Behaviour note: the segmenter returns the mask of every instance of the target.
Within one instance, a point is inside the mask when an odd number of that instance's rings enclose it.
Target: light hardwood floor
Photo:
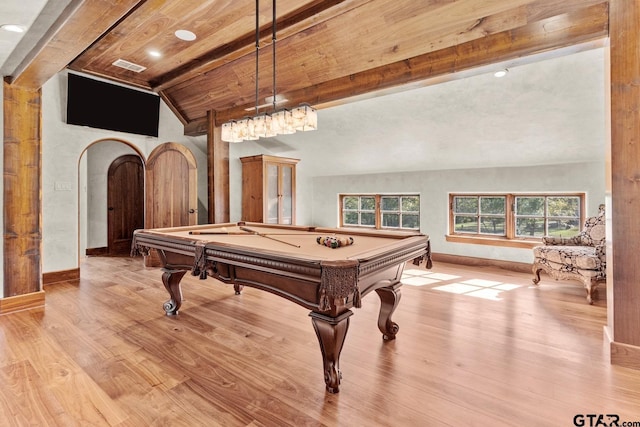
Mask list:
[[[162,305],[167,298],[158,268],[144,268],[141,258],[92,258],[81,261],[81,280],[46,286],[46,308],[0,316],[0,425],[5,426],[479,426],[573,426],[576,414],[617,414],[621,421],[640,421],[640,372],[610,365],[602,328],[606,323],[605,287],[595,305],[587,305],[581,285],[543,278],[540,288],[531,287],[531,275],[492,268],[481,268],[435,263],[432,270],[408,268],[401,300],[393,318],[401,327],[396,340],[384,343],[377,327],[378,295],[366,295],[361,309],[355,309],[341,357],[342,382],[340,394],[325,393],[319,346],[307,310],[265,292],[247,288],[237,297],[230,286],[210,279],[202,281],[187,275],[183,281],[184,302],[178,317],[165,317]]]

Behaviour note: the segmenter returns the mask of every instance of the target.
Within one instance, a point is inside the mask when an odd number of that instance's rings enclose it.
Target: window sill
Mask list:
[[[446,241],[449,242],[469,244],[474,244],[494,246],[499,246],[530,249],[534,247],[542,244],[541,241],[525,240],[495,238],[480,236],[446,235]]]

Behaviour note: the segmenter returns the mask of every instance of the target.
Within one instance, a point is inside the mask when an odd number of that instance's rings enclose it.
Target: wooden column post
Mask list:
[[[41,90],[20,87],[3,82],[4,92],[3,106],[4,120],[4,299],[35,293],[40,293],[38,297],[31,296],[23,299],[27,308],[43,304],[41,262],[42,227],[41,219]],[[16,304],[0,304],[0,311],[8,306]]]
[[[207,142],[208,174],[208,217],[209,223],[223,223],[230,221],[229,192],[229,143],[221,140],[221,127],[216,125],[216,115],[214,111],[208,111],[208,118]]]
[[[611,201],[608,214],[611,219],[611,239],[607,280],[607,303],[609,307],[609,324],[611,363],[624,366],[640,369],[640,265],[638,261],[640,241],[640,33],[640,1],[610,0],[610,13],[611,109],[610,187]]]

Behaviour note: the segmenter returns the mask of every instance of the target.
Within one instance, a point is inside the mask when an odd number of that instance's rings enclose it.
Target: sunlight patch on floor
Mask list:
[[[503,299],[498,296],[502,291],[497,289],[487,288],[476,291],[474,291],[467,293],[465,294],[467,295],[496,301],[500,301],[501,299]]]
[[[474,297],[497,301],[502,300],[500,293],[518,288],[522,286],[496,281],[477,279],[471,279],[459,282],[449,283],[443,283],[461,278],[460,276],[438,273],[433,273],[428,271],[417,269],[410,269],[404,271],[401,281],[405,285],[415,286],[436,285],[431,288],[440,291],[471,296]]]
[[[427,277],[421,277],[418,276],[414,277],[403,277],[401,281],[402,281],[403,284],[408,285],[417,286],[421,286],[438,283],[441,283],[441,280],[429,278]]]
[[[403,275],[401,280],[404,285],[421,286],[441,283],[442,281],[458,279],[460,276],[438,273],[435,273],[419,269],[408,269],[403,272]]]
[[[404,270],[403,277],[418,276],[425,277],[429,277],[430,279],[434,279],[442,281],[456,279],[460,277],[460,276],[453,275],[441,273],[436,273],[428,271],[417,269]]]
[[[503,283],[495,286],[492,288],[499,289],[505,291],[507,291],[519,288],[520,287],[522,287],[519,285]]]
[[[470,279],[463,282],[463,283],[475,286],[484,287],[489,287],[500,284],[502,282],[493,281],[478,279]]]
[[[475,286],[469,285],[462,283],[452,283],[450,284],[444,285],[432,288],[434,289],[447,292],[459,294],[467,294],[477,290],[482,289]]]

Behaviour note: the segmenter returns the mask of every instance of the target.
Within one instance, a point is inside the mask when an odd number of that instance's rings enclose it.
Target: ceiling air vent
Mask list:
[[[112,63],[112,65],[126,69],[138,73],[143,71],[147,68],[146,67],[121,59],[119,59]]]

